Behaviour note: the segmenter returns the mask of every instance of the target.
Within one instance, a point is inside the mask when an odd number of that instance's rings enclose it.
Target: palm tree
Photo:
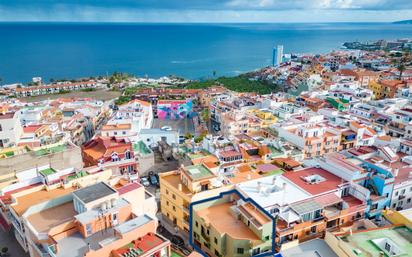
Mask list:
[[[399,80],[402,80],[402,76],[404,71],[406,70],[406,66],[410,65],[412,60],[411,54],[409,50],[404,50],[406,51],[403,51],[400,57],[392,59],[392,62],[398,70],[399,72]]]

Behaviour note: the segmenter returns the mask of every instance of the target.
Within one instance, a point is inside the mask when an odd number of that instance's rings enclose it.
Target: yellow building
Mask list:
[[[384,88],[379,82],[375,81],[371,81],[369,84],[369,89],[373,91],[374,97],[374,98],[378,100],[378,99],[382,99],[384,95]]]
[[[159,174],[160,178],[160,195],[161,211],[162,215],[170,221],[176,226],[181,229],[189,232],[189,203],[219,195],[219,193],[233,189],[233,185],[224,185],[211,170],[203,164],[198,164],[196,165],[182,167],[175,171]]]
[[[273,222],[269,215],[263,212],[250,202],[246,202],[242,199],[240,199],[238,194],[232,193],[224,195],[220,198],[193,205],[193,209],[192,222],[193,226],[192,233],[193,243],[209,256],[218,257],[247,257],[256,255],[264,252],[268,252],[272,249],[273,237],[272,239]]]
[[[277,117],[275,116],[270,112],[266,110],[265,110],[254,109],[249,111],[253,116],[257,118],[260,124],[260,128],[266,128],[271,126],[277,122]]]

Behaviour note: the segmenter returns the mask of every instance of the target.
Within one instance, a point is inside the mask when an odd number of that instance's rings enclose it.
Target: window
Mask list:
[[[195,226],[198,227],[198,225],[199,225],[197,221],[195,221]]]
[[[237,254],[243,254],[244,253],[244,249],[242,248],[237,248]]]
[[[86,235],[91,235],[92,233],[92,227],[90,223],[88,224],[86,224]]]
[[[167,201],[166,200],[166,205],[169,206],[169,202]]]
[[[253,255],[258,255],[260,252],[260,248],[255,248],[257,249],[253,249],[253,251],[252,255],[255,256]]]
[[[166,196],[167,194],[168,196],[169,192],[166,188]]]
[[[117,135],[117,132],[114,132],[114,135]]]
[[[176,199],[176,195],[174,193],[172,196],[173,199]]]
[[[214,239],[214,243],[217,244],[218,244],[218,241],[216,237]]]
[[[176,207],[175,206],[172,207],[174,212],[175,210],[176,212]]]
[[[125,135],[126,135],[126,131],[123,131],[122,134]]]
[[[218,251],[215,249],[215,255],[218,256],[220,255]]]
[[[312,226],[314,227],[311,227],[311,233],[316,233],[316,226]]]
[[[0,125],[0,131],[4,131],[2,129],[2,125]]]

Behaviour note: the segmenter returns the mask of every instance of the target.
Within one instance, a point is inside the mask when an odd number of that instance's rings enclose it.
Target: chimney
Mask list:
[[[276,183],[277,176],[274,176],[272,180],[272,185],[275,185]]]
[[[182,184],[178,184],[178,190],[181,191],[182,191]]]

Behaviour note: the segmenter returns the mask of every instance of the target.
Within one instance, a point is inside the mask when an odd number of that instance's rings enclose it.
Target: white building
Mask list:
[[[394,188],[391,199],[391,208],[397,210],[403,210],[407,209],[412,208],[412,168],[408,167],[403,167],[405,168],[396,169],[393,171],[395,178]],[[412,156],[406,156],[402,158],[402,161],[407,163],[412,164]]]
[[[158,142],[162,140],[166,142],[170,145],[175,144],[179,144],[179,132],[175,130],[159,129],[142,129],[139,134],[139,138],[149,147],[156,146]]]
[[[153,111],[151,103],[145,101],[137,100],[133,100],[129,102],[119,106],[119,110],[116,113],[114,119],[118,120],[121,119],[126,119],[131,121],[132,129],[133,132],[139,133],[141,129],[148,129],[152,127],[153,120],[154,118]]]
[[[17,112],[4,112],[0,114],[0,148],[15,146],[18,142],[23,132],[23,129],[21,123],[20,124],[19,113]]]

